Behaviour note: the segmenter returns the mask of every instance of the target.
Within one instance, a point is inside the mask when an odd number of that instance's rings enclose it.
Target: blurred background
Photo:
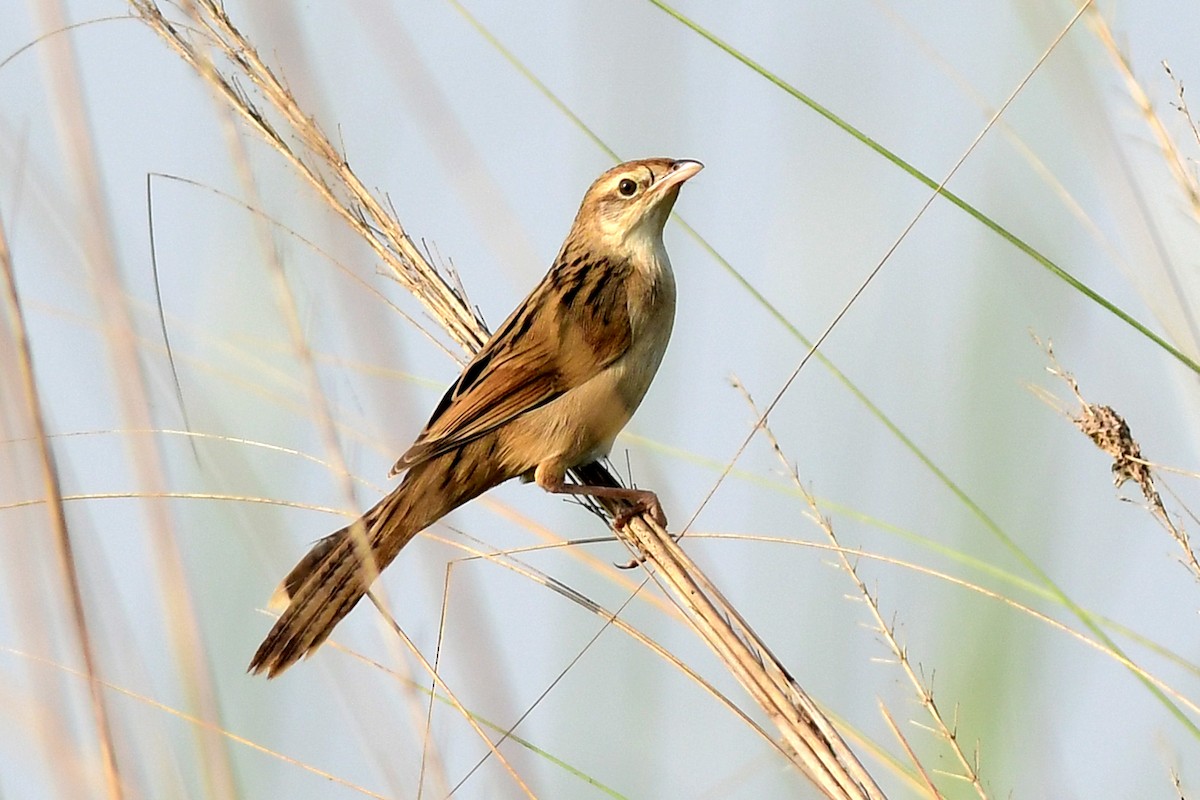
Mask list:
[[[664,155],[706,162],[679,201],[666,235],[680,290],[674,339],[655,384],[612,455],[617,470],[659,493],[675,530],[690,520],[757,419],[732,377],[765,407],[821,332],[920,211],[933,190],[806,103],[806,96],[938,184],[1022,80],[1029,81],[946,186],[978,215],[938,197],[820,349],[835,368],[810,361],[774,408],[768,425],[844,546],[863,549],[858,571],[968,758],[978,758],[979,788],[945,774],[964,772],[856,591],[766,439],[758,434],[692,524],[683,544],[806,689],[845,724],[853,747],[890,797],[928,796],[880,709],[882,703],[945,797],[1180,797],[1200,794],[1198,584],[1134,485],[1114,491],[1107,457],[1029,387],[1075,401],[1030,333],[1048,341],[1087,399],[1121,413],[1150,461],[1196,470],[1197,300],[1196,131],[1175,107],[1200,77],[1200,14],[1166,0],[1095,4],[1028,77],[1077,10],[1077,3],[681,2],[669,13],[654,2],[472,2],[226,3],[230,17],[369,186],[440,265],[453,266],[482,317],[494,328],[548,269],[588,185],[612,160]],[[438,331],[362,241],[122,2],[32,2],[0,6],[0,211],[66,512],[74,563],[125,797],[434,797],[504,798],[526,795],[492,756],[460,713],[428,700],[429,674],[366,603],[338,628],[334,640],[382,667],[330,646],[271,683],[244,670],[272,619],[262,611],[277,582],[313,542],[388,489],[388,472],[457,372],[455,344],[423,335],[404,314]],[[616,611],[643,576],[611,568],[629,557],[599,521],[574,505],[514,483],[455,513],[415,541],[380,581],[397,621],[465,707],[505,731],[529,712],[502,750],[536,797],[782,798],[819,796],[756,732],[675,666],[534,579],[474,554],[556,543],[519,560]],[[9,303],[0,370],[0,798],[111,797],[60,549],[56,543]],[[769,729],[744,693],[650,586],[620,613]],[[1180,359],[1028,255],[1032,249],[1185,354]],[[1165,505],[1190,529],[1195,476],[1159,473]]]

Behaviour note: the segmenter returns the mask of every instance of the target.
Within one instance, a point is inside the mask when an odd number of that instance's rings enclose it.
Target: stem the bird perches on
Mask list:
[[[350,227],[359,233],[404,287],[414,295],[467,354],[477,351],[487,339],[488,333],[460,293],[425,258],[398,222],[356,176],[342,155],[256,53],[217,3],[201,0],[184,6],[191,14],[186,20],[170,21],[152,0],[129,0],[134,11],[218,93],[246,123],[280,153]],[[618,533],[642,558],[642,563],[685,611],[685,619],[726,665],[776,727],[782,738],[781,752],[829,798],[880,800],[884,795],[825,716],[738,613],[663,527],[648,514],[636,515]],[[616,487],[621,485],[605,466],[594,462],[574,471],[575,478],[586,485]],[[260,109],[241,86],[247,81],[272,110]],[[614,518],[627,508],[621,500],[600,502]]]

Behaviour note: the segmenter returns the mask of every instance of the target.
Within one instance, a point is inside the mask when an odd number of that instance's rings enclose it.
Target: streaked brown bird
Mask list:
[[[675,281],[661,235],[682,183],[703,169],[699,161],[656,158],[624,163],[606,171],[589,188],[554,266],[476,355],[441,400],[421,434],[391,470],[392,476],[406,470],[402,483],[354,523],[320,540],[286,577],[276,595],[288,605],[254,655],[249,669],[273,677],[316,649],[363,596],[374,579],[415,535],[460,505],[514,476],[534,481],[547,492],[626,499],[666,524],[657,496],[645,490],[566,484],[566,471],[605,456],[643,398],[661,362],[672,330],[675,306]]]

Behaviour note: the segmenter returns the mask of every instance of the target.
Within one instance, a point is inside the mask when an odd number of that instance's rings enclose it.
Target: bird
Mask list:
[[[513,477],[534,482],[546,492],[626,500],[633,505],[614,521],[619,528],[636,513],[648,513],[665,526],[666,519],[656,495],[648,490],[566,483],[566,471],[605,457],[646,393],[664,356],[674,323],[676,284],[661,234],[682,185],[704,167],[698,160],[652,158],[622,163],[603,172],[587,189],[571,228],[550,270],[469,362],[443,396],[420,435],[395,464],[388,477],[403,473],[401,482],[355,522],[319,540],[283,580],[272,602],[286,607],[251,659],[248,671],[272,678],[314,652],[365,594],[372,583],[413,537],[459,506]]]

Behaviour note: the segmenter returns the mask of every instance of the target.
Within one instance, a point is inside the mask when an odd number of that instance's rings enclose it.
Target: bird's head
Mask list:
[[[661,233],[677,197],[680,185],[704,168],[699,161],[653,158],[622,163],[606,171],[594,182],[585,195],[575,222],[575,231],[613,250],[624,251],[645,246],[661,247]]]

